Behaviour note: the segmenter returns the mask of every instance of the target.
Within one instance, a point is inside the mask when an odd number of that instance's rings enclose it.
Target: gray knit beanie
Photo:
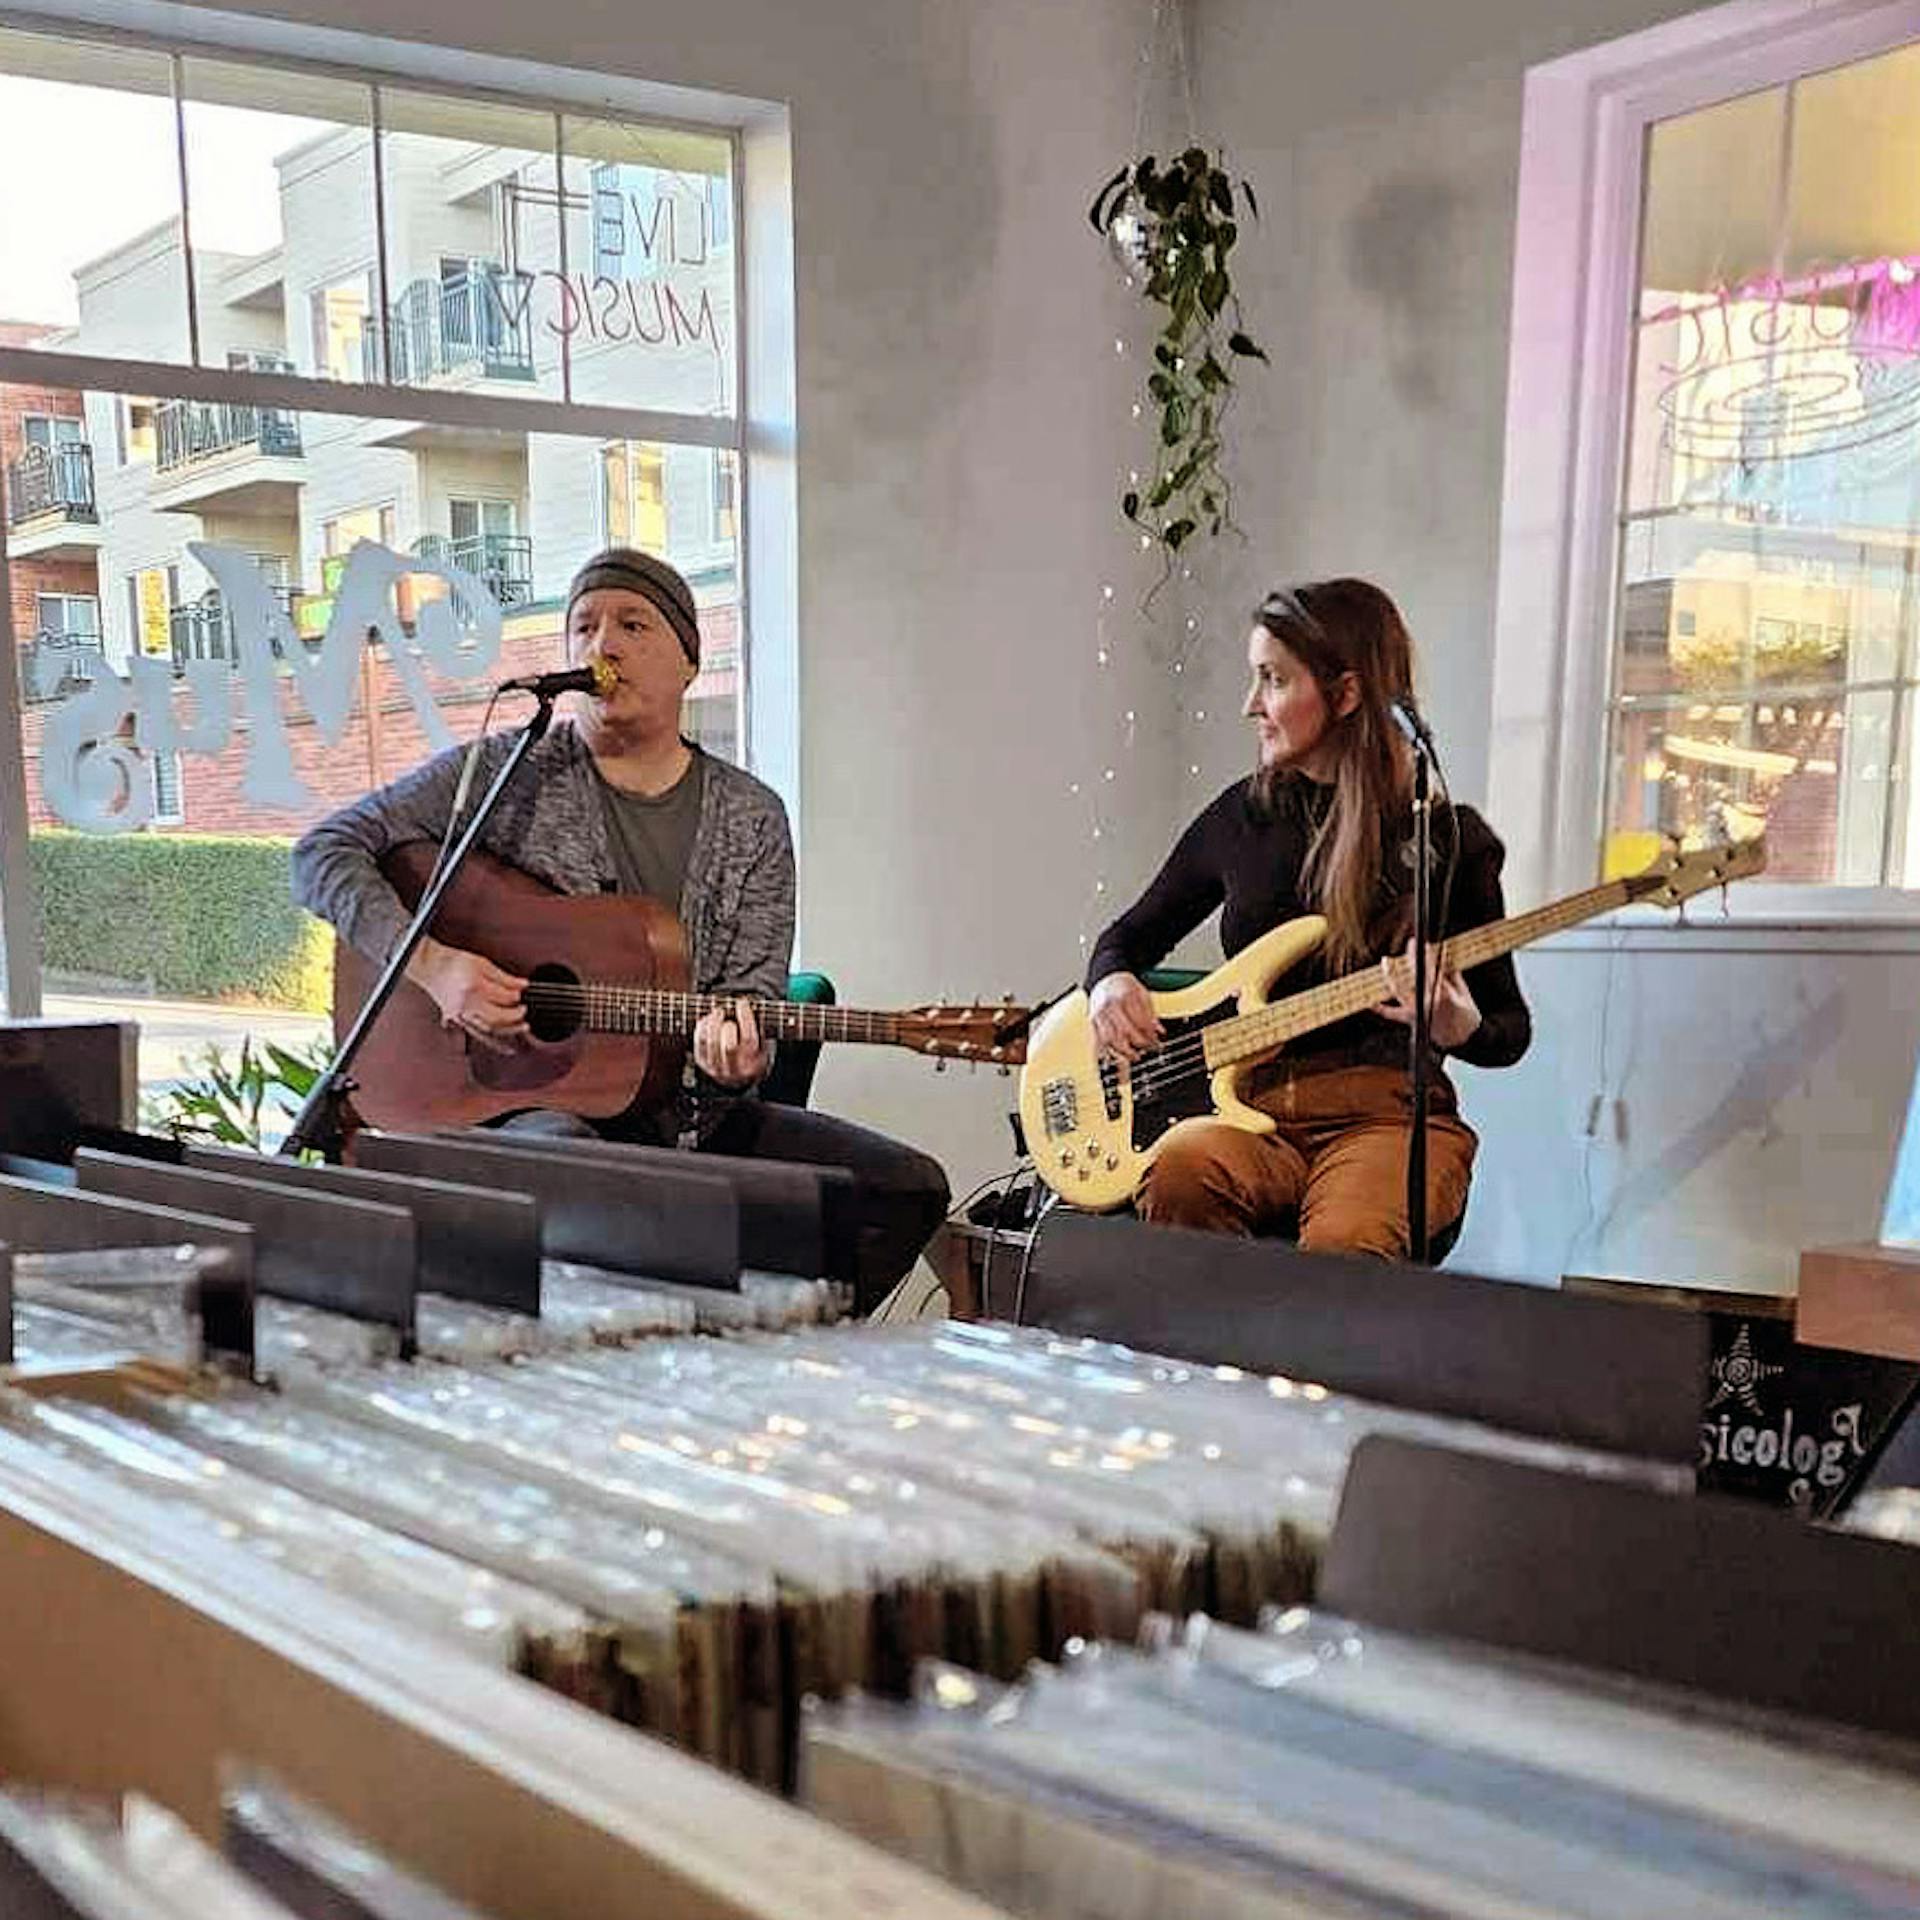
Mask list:
[[[639,594],[655,606],[672,627],[689,662],[697,668],[700,663],[700,637],[693,594],[682,574],[667,562],[637,549],[611,546],[588,559],[574,576],[568,592],[568,617],[575,601],[587,592],[602,589],[622,589]]]

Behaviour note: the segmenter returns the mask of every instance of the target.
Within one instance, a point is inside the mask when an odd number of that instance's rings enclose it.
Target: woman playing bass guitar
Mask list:
[[[1410,1107],[1406,1025],[1410,1020],[1411,758],[1391,710],[1413,692],[1412,642],[1397,607],[1382,589],[1359,579],[1337,579],[1272,593],[1258,610],[1247,644],[1250,685],[1243,710],[1259,740],[1256,770],[1227,789],[1190,825],[1145,893],[1099,937],[1087,971],[1093,1033],[1107,1052],[1130,1061],[1161,1037],[1153,1005],[1138,977],[1217,908],[1228,957],[1289,918],[1318,913],[1328,922],[1325,943],[1287,983],[1305,986],[1378,961],[1393,1000],[1307,1036],[1249,1082],[1249,1101],[1278,1122],[1270,1135],[1223,1123],[1193,1122],[1170,1134],[1149,1168],[1136,1205],[1147,1220],[1253,1235],[1296,1227],[1302,1247],[1404,1257],[1408,1250],[1405,1186]],[[1509,956],[1467,971],[1442,970],[1433,981],[1431,1028],[1436,1053],[1490,1068],[1514,1064],[1528,1048],[1532,1024]],[[1470,807],[1435,808],[1435,939],[1501,919],[1501,842]],[[1477,1143],[1444,1070],[1435,1070],[1429,1104],[1428,1219],[1437,1234],[1462,1217]]]

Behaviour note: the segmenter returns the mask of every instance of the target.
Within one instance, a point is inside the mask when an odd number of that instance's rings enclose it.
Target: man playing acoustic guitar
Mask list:
[[[785,807],[770,787],[686,741],[680,730],[680,704],[699,669],[700,637],[693,594],[673,566],[641,551],[612,548],[589,559],[570,584],[566,624],[569,663],[605,660],[617,678],[605,694],[567,696],[574,710],[534,748],[482,836],[486,851],[566,895],[643,894],[678,907],[696,990],[726,997],[694,1028],[691,1070],[676,1101],[599,1120],[534,1108],[503,1123],[556,1136],[601,1137],[843,1167],[854,1175],[860,1212],[855,1301],[864,1311],[905,1274],[946,1210],[949,1186],[939,1165],[921,1152],[845,1120],[756,1098],[773,1056],[749,1001],[784,999],[794,930],[796,874]],[[378,865],[397,846],[446,839],[467,749],[448,751],[309,830],[293,852],[294,897],[375,963],[399,939],[410,914]],[[485,957],[427,937],[412,958],[407,976],[438,1005],[443,1023],[490,1047],[513,1048],[527,1038],[526,981]],[[505,758],[513,736],[501,732],[483,740],[472,788],[481,792]]]

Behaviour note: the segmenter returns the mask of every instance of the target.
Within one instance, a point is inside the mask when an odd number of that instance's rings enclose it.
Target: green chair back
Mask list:
[[[782,1104],[805,1108],[818,1064],[820,1041],[783,1041],[777,1049],[772,1070],[762,1084],[761,1097]],[[831,1005],[836,1003],[836,991],[830,977],[815,970],[788,975],[786,999],[790,1002],[809,1005]]]

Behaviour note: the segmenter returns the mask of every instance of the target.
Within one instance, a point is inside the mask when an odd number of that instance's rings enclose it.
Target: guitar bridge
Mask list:
[[[1057,1078],[1044,1084],[1041,1091],[1041,1108],[1044,1124],[1050,1138],[1076,1132],[1078,1122],[1076,1086],[1071,1078]]]

